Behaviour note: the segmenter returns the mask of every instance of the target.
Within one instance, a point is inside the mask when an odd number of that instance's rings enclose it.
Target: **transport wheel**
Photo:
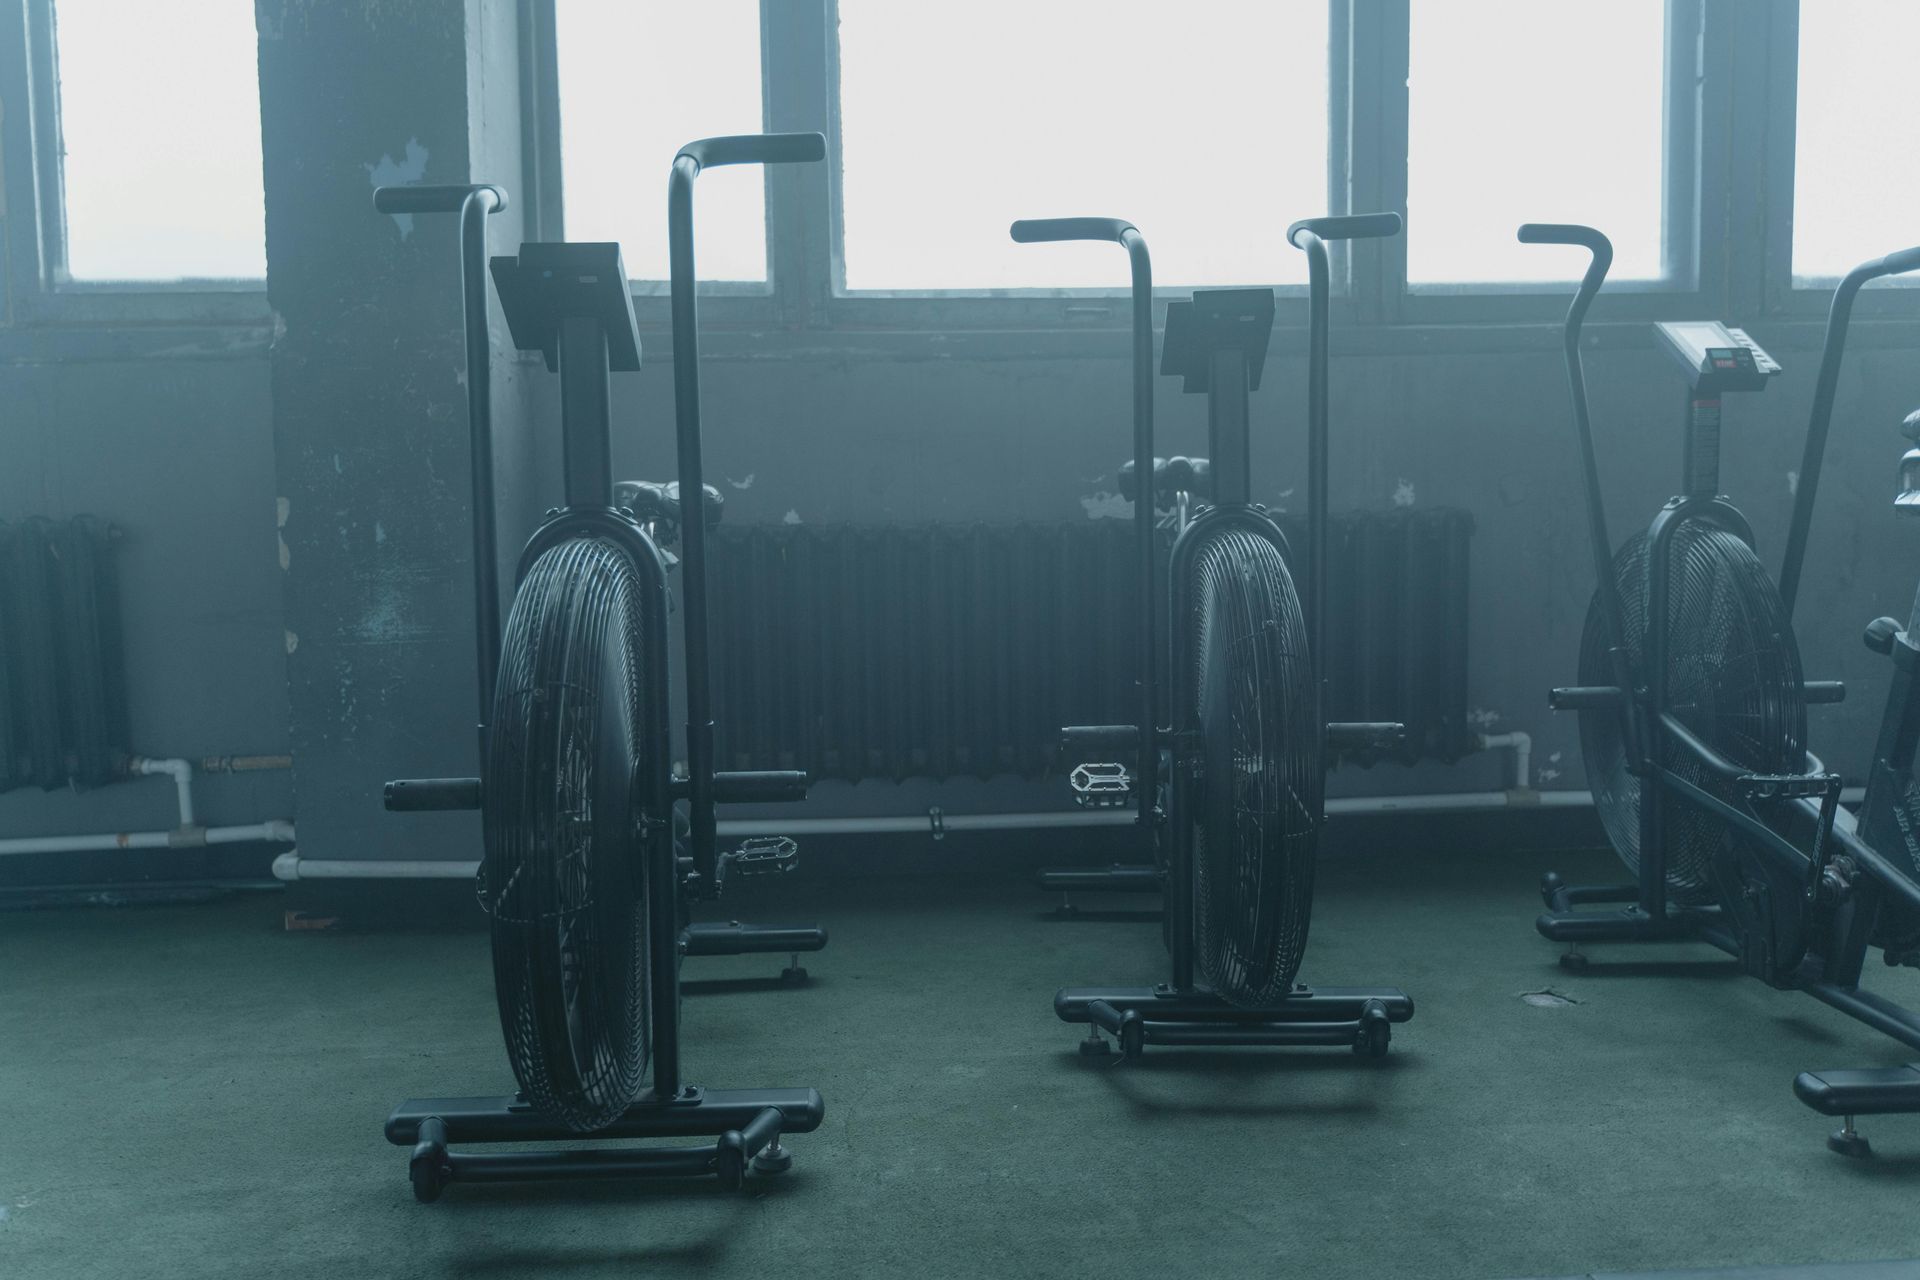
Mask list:
[[[1322,797],[1324,731],[1312,689],[1305,628],[1298,596],[1275,543],[1245,528],[1229,527],[1214,533],[1194,555],[1192,671],[1201,768],[1191,812],[1194,855],[1196,960],[1209,986],[1232,1004],[1254,1006],[1277,1002],[1289,995],[1306,945]]]
[[[626,554],[605,539],[579,538],[559,544],[538,557],[517,592],[506,629],[484,769],[485,849],[479,894],[491,918],[496,995],[509,1058],[521,1091],[533,1107],[578,1132],[602,1128],[619,1116],[638,1094],[650,1051],[644,826],[635,787],[642,741],[641,664],[665,658],[641,652],[643,593]]]

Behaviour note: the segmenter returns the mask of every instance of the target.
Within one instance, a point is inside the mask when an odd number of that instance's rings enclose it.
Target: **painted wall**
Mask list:
[[[17,352],[0,359],[1,517],[99,515],[125,532],[120,548],[132,747],[151,755],[280,754],[288,749],[288,709],[266,360],[264,348],[234,357],[37,359]],[[22,790],[0,795],[0,836],[171,829],[178,820],[172,786],[157,777],[81,793]],[[206,776],[195,785],[200,817],[207,824],[241,824],[292,815],[293,797],[289,774]],[[47,882],[105,865],[102,859],[13,858],[1,877]]]

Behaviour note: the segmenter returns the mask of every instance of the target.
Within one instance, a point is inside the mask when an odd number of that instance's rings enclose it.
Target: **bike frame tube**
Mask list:
[[[385,187],[375,190],[374,203],[377,211],[396,215],[454,212],[459,213],[463,320],[471,466],[471,523],[476,620],[476,645],[479,723],[483,740],[490,715],[499,658],[501,628],[491,414],[491,346],[488,316],[486,218],[507,208],[507,195],[492,184]]]
[[[1840,282],[1833,297],[1826,326],[1821,361],[1795,495],[1795,501],[1779,579],[1779,589],[1789,622],[1795,607],[1809,533],[1853,305],[1859,290],[1871,280],[1920,268],[1920,247],[1914,247],[1854,267]]]
[[[688,143],[674,158],[669,177],[670,304],[676,415],[677,472],[684,517],[681,523],[682,599],[687,716],[686,735],[691,853],[703,890],[710,891],[716,872],[716,830],[713,789],[714,759],[708,629],[696,272],[693,236],[693,185],[702,168],[728,164],[806,162],[825,158],[825,139],[817,133],[721,136]]]

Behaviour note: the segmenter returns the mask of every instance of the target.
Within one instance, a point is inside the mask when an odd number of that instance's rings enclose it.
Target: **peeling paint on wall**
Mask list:
[[[1409,507],[1415,504],[1415,490],[1413,482],[1401,477],[1397,482],[1395,490],[1392,496],[1392,502],[1395,507]]]
[[[1492,709],[1478,708],[1469,709],[1467,716],[1468,724],[1479,731],[1484,732],[1490,729],[1502,719],[1501,713]]]
[[[298,647],[299,641],[297,634],[290,630],[284,632],[286,652],[290,655],[294,653]]]
[[[790,525],[797,525],[803,522],[796,509],[790,509],[783,518],[783,523]]]
[[[1101,491],[1089,496],[1080,498],[1080,502],[1089,519],[1132,519],[1134,512],[1134,504],[1119,493]]]
[[[1787,483],[1787,488],[1789,496],[1797,495],[1797,487],[1799,479],[1799,470],[1790,470],[1786,473]]]
[[[734,489],[743,491],[752,488],[756,478],[756,473],[750,473],[740,480],[735,480],[730,477],[727,478],[727,483]]]
[[[424,175],[429,153],[417,140],[409,138],[404,150],[405,159],[397,163],[389,154],[383,154],[375,164],[365,165],[373,188],[392,185],[405,185],[419,182]],[[413,226],[412,214],[391,214],[403,240],[410,237]]]
[[[290,565],[290,549],[284,535],[284,530],[290,514],[290,501],[285,497],[277,497],[276,502],[276,513],[277,522],[276,537],[278,544],[278,557],[280,566],[284,572]]]

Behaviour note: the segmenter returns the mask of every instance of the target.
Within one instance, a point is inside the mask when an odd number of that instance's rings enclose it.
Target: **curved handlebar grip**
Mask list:
[[[492,184],[422,184],[379,187],[373,193],[374,208],[380,213],[393,214],[460,212],[469,196],[479,193],[491,194],[489,213],[496,213],[507,207],[508,199],[504,190]]]
[[[1920,245],[1890,254],[1880,260],[1878,275],[1893,275],[1906,273],[1920,268]]]
[[[1558,244],[1582,246],[1597,254],[1605,253],[1610,260],[1612,252],[1611,242],[1603,233],[1594,228],[1576,224],[1529,223],[1519,227],[1517,238],[1521,243]]]
[[[1392,212],[1356,215],[1325,216],[1300,220],[1292,224],[1287,231],[1288,242],[1298,247],[1298,233],[1309,232],[1323,240],[1332,241],[1388,237],[1400,233],[1403,225],[1400,215]]]
[[[1080,218],[1022,219],[1011,224],[1010,235],[1015,242],[1028,243],[1067,241],[1121,241],[1126,232],[1135,230],[1134,225],[1126,220],[1109,218],[1079,217]]]
[[[696,140],[682,147],[676,156],[690,158],[703,169],[724,165],[800,163],[823,160],[826,154],[826,140],[819,132],[796,132],[792,133],[731,135]]]

